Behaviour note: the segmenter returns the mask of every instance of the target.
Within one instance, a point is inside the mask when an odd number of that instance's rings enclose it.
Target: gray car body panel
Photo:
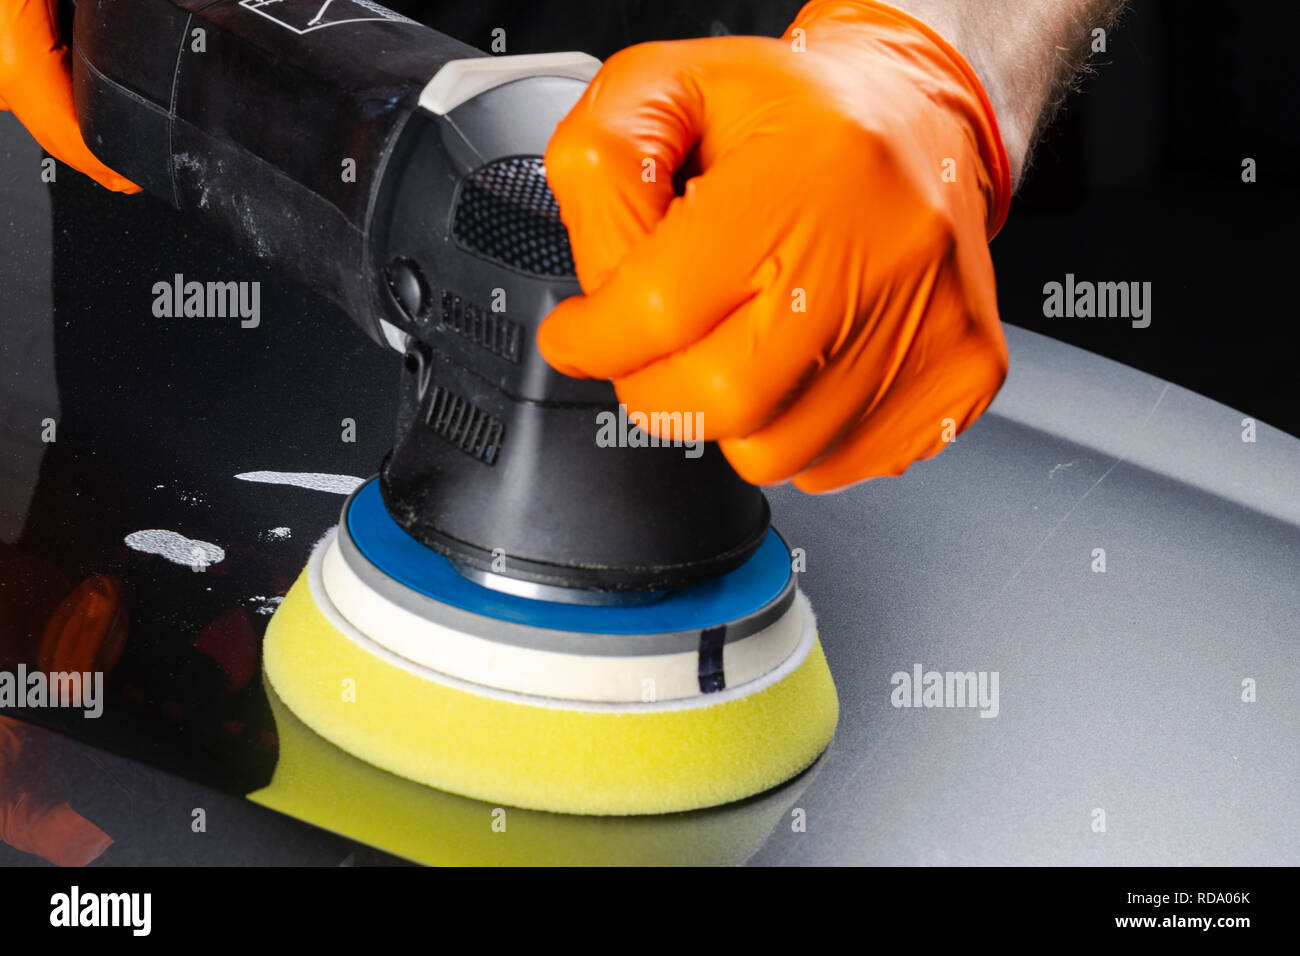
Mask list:
[[[1257,422],[1254,443],[1243,441],[1245,415],[1152,376],[1021,329],[1006,327],[1012,373],[990,411],[939,456],[913,466],[902,478],[867,482],[840,494],[813,498],[782,488],[771,494],[775,520],[792,546],[806,548],[808,569],[799,582],[812,600],[843,705],[836,740],[801,798],[807,832],[780,825],[750,859],[754,863],[1017,864],[1295,864],[1300,861],[1300,696],[1300,440]],[[998,717],[982,719],[976,709],[894,708],[890,676],[920,663],[927,670],[1000,672]],[[1097,548],[1105,549],[1105,573],[1092,570]],[[1246,680],[1255,681],[1255,702],[1242,700]]]

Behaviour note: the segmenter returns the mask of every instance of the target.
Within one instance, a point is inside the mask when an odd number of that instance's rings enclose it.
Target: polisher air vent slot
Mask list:
[[[467,399],[441,386],[434,386],[431,391],[426,422],[433,431],[461,451],[489,465],[494,465],[499,454],[504,436],[505,427],[503,422],[480,409]]]
[[[502,315],[465,301],[462,297],[445,289],[441,295],[440,325],[492,353],[517,364],[522,356],[523,331],[520,325]]]

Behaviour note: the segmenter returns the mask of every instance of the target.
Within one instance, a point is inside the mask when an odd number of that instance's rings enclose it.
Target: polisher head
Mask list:
[[[794,584],[786,548],[774,531],[737,570],[637,607],[532,600],[481,586],[458,573],[447,558],[418,543],[391,518],[373,481],[348,501],[339,527],[323,540],[267,628],[264,657],[267,676],[285,705],[323,737],[376,766],[426,785],[485,800],[536,809],[585,814],[644,814],[686,810],[730,802],[768,789],[806,768],[830,742],[838,704],[808,602]]]

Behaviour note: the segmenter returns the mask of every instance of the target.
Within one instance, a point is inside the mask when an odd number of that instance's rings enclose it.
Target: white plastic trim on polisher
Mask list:
[[[443,65],[421,92],[418,102],[420,107],[437,115],[444,115],[477,95],[514,80],[532,76],[555,76],[590,81],[601,67],[601,61],[585,53],[574,51],[540,54],[526,54],[503,56],[489,56],[452,60]]]
[[[658,656],[595,657],[564,654],[493,642],[426,620],[379,595],[348,567],[339,550],[336,529],[318,544],[308,564],[308,581],[315,604],[339,631],[368,651],[421,677],[477,693],[533,706],[555,706],[572,709],[651,711],[717,704],[767,688],[789,674],[801,664],[815,643],[815,620],[808,600],[798,591],[787,610],[770,626],[753,635],[724,645],[724,667],[728,675],[727,689],[705,694],[698,687],[698,655],[677,653]],[[655,700],[644,701],[645,678],[655,680]]]

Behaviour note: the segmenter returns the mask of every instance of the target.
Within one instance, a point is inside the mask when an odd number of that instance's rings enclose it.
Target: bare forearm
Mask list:
[[[1009,155],[1013,183],[1018,185],[1036,138],[1053,115],[1089,56],[1095,28],[1110,29],[1126,0],[890,0],[895,5],[932,26],[964,55],[978,74],[992,102]]]

